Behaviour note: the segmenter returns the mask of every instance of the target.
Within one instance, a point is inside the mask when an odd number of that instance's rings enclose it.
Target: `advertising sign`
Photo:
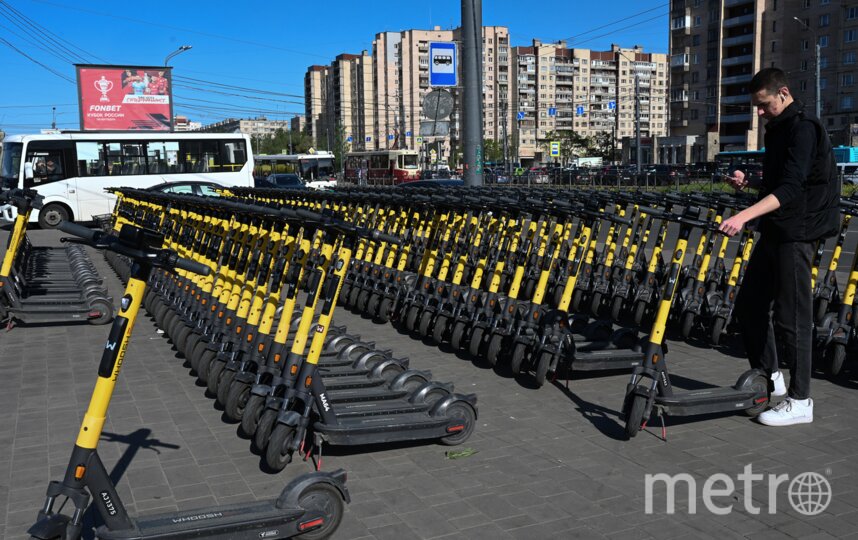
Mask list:
[[[81,126],[81,131],[171,131],[173,114],[171,70],[167,67],[113,66],[98,65],[76,65]]]

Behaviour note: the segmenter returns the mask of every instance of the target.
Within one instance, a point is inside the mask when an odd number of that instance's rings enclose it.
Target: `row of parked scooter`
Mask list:
[[[134,225],[162,232],[167,246],[211,269],[210,276],[156,271],[143,304],[229,418],[240,423],[240,429],[271,472],[284,469],[296,452],[320,461],[323,443],[350,445],[430,439],[454,446],[468,439],[476,426],[476,395],[455,394],[453,384],[433,381],[430,372],[410,369],[408,360],[331,324],[345,272],[356,246],[398,245],[400,238],[304,210],[276,209],[256,203],[165,195],[122,189],[114,226]],[[130,271],[129,261],[108,254],[108,260],[124,279]]]
[[[401,236],[406,248],[397,250],[358,248],[340,299],[351,308],[384,321],[392,320],[420,337],[467,351],[493,365],[500,365],[516,374],[531,373],[538,386],[562,370],[632,370],[623,411],[629,437],[645,425],[651,414],[691,415],[727,411],[745,411],[752,416],[767,408],[770,383],[763,373],[753,369],[743,373],[732,387],[675,393],[667,370],[665,333],[719,342],[730,327],[735,299],[755,237],[747,230],[733,242],[716,232],[718,223],[751,201],[730,195],[574,192],[514,190],[499,192],[470,189],[419,192],[364,190],[332,193],[304,194],[259,190],[235,190],[236,195],[275,205],[303,204]],[[857,200],[843,201],[843,226],[825,277],[815,284],[819,322],[817,349],[831,372],[839,371],[837,358],[855,343],[854,316],[858,258],[853,257],[852,271],[842,294],[836,294],[836,269]],[[817,275],[827,246],[819,243],[815,267]],[[616,319],[630,325],[615,326]]]
[[[70,244],[62,248],[38,246],[33,245],[26,233],[26,224],[32,210],[40,208],[42,197],[33,190],[12,189],[0,192],[0,205],[14,206],[18,212],[0,269],[0,320],[10,326],[17,322],[42,324],[86,321],[96,325],[109,323],[114,317],[113,299],[109,297],[102,280],[85,251],[80,245]]]

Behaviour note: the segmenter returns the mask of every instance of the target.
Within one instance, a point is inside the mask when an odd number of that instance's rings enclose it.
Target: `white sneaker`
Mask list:
[[[782,373],[780,371],[776,371],[771,375],[771,379],[774,387],[771,393],[771,397],[782,397],[786,395],[787,391]]]
[[[789,397],[771,409],[766,411],[759,415],[758,419],[760,423],[770,426],[784,426],[807,423],[813,422],[813,401],[809,398],[805,400],[796,400]]]

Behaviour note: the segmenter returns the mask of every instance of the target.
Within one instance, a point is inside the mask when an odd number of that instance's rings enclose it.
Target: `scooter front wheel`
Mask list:
[[[261,416],[264,409],[265,397],[253,393],[247,400],[241,415],[241,423],[240,428],[243,435],[247,437],[252,437],[256,431]]]
[[[525,358],[526,352],[526,347],[523,343],[518,343],[514,347],[510,362],[510,366],[511,370],[514,375],[519,375],[522,370],[522,365]]]
[[[538,387],[542,387],[544,385],[550,367],[552,363],[553,354],[547,351],[543,351],[539,356],[539,359],[536,366],[534,378]]]
[[[842,343],[833,343],[825,350],[825,371],[830,376],[838,376],[841,372],[846,355],[846,346]]]
[[[264,459],[266,464],[272,471],[279,472],[283,470],[292,460],[292,450],[289,448],[292,442],[295,432],[294,428],[283,424],[279,424],[273,430],[267,446]]]
[[[476,417],[473,408],[463,401],[458,401],[451,404],[445,411],[445,416],[451,420],[455,420],[457,425],[450,429],[456,429],[448,432],[452,433],[440,439],[440,442],[445,445],[452,446],[459,445],[469,438],[475,427]]]
[[[765,411],[769,404],[768,384],[769,382],[765,376],[761,375],[756,375],[750,382],[746,388],[761,396],[765,396],[755,401],[755,405],[749,408],[744,410],[744,414],[751,417],[755,417]]]
[[[641,395],[635,394],[632,398],[630,404],[629,409],[625,416],[626,418],[625,431],[628,438],[630,439],[636,436],[643,426],[643,417],[646,406],[646,397]]]

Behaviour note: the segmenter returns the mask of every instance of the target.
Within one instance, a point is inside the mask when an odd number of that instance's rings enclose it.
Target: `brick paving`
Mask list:
[[[540,389],[498,373],[464,355],[418,341],[389,325],[379,325],[339,308],[334,321],[410,360],[413,368],[430,369],[437,380],[454,382],[458,392],[479,394],[477,432],[461,447],[475,451],[470,457],[446,459],[447,447],[430,443],[325,448],[324,469],[346,468],[352,499],[335,539],[375,539],[710,538],[788,538],[819,539],[858,536],[858,417],[858,395],[855,380],[832,382],[818,375],[814,380],[815,423],[788,428],[767,428],[743,416],[717,415],[704,418],[667,418],[668,442],[660,441],[660,425],[626,442],[619,415],[627,374],[578,375]],[[136,326],[98,450],[109,471],[122,475],[117,489],[132,514],[275,497],[289,480],[312,469],[310,464],[297,460],[278,475],[266,474],[246,441],[237,436],[237,425],[227,422],[147,316]],[[107,327],[57,325],[0,331],[0,408],[7,413],[0,416],[0,538],[21,539],[42,503],[47,481],[61,477],[91,391]],[[712,349],[671,340],[668,358],[677,388],[697,384],[730,385],[747,366],[746,360],[729,348]],[[788,475],[789,480],[808,470],[825,475],[833,490],[831,503],[821,515],[806,517],[791,507],[785,482],[770,500],[768,475]],[[665,488],[655,489],[651,514],[645,511],[645,477],[646,473],[689,474],[698,486],[691,498],[684,487],[677,489],[674,514],[667,515]],[[706,479],[717,472],[733,480],[735,491],[713,500],[730,513],[718,516],[707,509],[701,494]],[[100,255],[92,256],[115,298],[122,286]],[[747,464],[765,478],[755,482],[749,495],[738,476]],[[59,234],[49,231],[29,232],[36,245],[55,244]]]

